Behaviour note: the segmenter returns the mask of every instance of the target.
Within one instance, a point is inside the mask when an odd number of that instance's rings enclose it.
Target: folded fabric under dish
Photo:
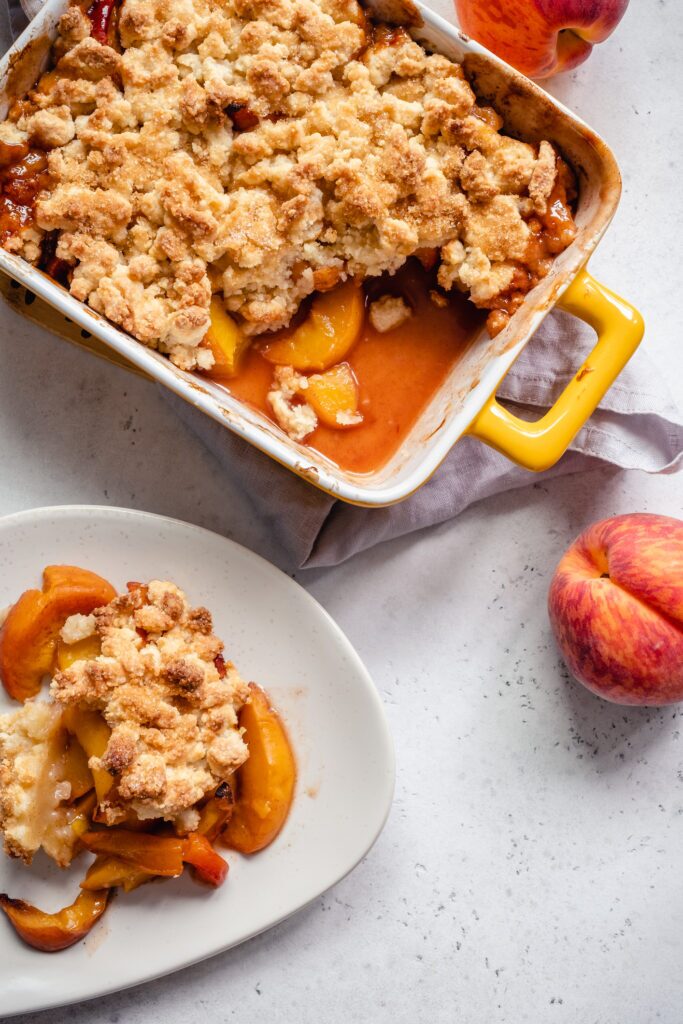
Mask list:
[[[467,437],[460,440],[432,479],[408,500],[386,509],[361,509],[341,503],[312,487],[169,392],[161,391],[182,418],[213,452],[236,487],[251,498],[256,514],[266,522],[284,549],[289,568],[332,566],[382,541],[446,521],[480,499],[551,477],[604,463],[649,472],[671,471],[683,461],[683,419],[668,395],[665,385],[644,351],[639,351],[607,394],[602,404],[574,441],[569,452],[555,467],[543,474],[530,474],[479,442]],[[502,383],[497,396],[513,406],[518,414],[538,419],[560,393],[594,343],[594,333],[581,322],[560,312],[549,315]],[[5,51],[42,4],[39,0],[0,0],[0,50]],[[436,0],[432,5],[437,10],[444,6]]]
[[[546,473],[534,474],[511,464],[506,458],[477,441],[466,437],[459,441],[431,480],[405,502],[383,509],[363,509],[339,502],[309,485],[169,392],[163,392],[181,417],[212,450],[235,486],[251,498],[256,513],[267,523],[285,551],[290,568],[332,566],[376,544],[448,520],[482,498],[565,473],[575,472],[602,463],[654,473],[670,471],[683,461],[683,420],[646,353],[640,350],[626,368],[561,461]],[[551,405],[594,344],[594,333],[574,317],[559,312],[549,315],[501,384],[498,394],[518,414],[535,420]]]

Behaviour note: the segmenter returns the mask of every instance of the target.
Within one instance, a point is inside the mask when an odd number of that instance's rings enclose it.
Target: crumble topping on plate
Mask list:
[[[69,863],[78,836],[70,827],[69,811],[63,802],[70,798],[70,785],[65,781],[64,758],[67,742],[59,708],[52,704],[38,700],[30,700],[17,710],[0,716],[0,832],[4,835],[5,849],[10,856],[17,857],[29,864],[40,847],[62,867]]]
[[[106,769],[117,780],[98,810],[104,822],[113,824],[124,819],[129,808],[140,818],[174,818],[189,811],[203,797],[212,792],[246,760],[248,751],[238,727],[237,712],[248,696],[248,688],[231,663],[221,664],[222,641],[213,633],[211,615],[206,608],[190,608],[183,592],[171,582],[154,581],[120,596],[94,613],[94,628],[101,641],[101,654],[95,658],[76,662],[69,668],[54,675],[50,693],[59,706],[99,710],[112,733],[102,758],[90,758],[90,769]],[[64,629],[71,630],[70,619]]]
[[[35,219],[4,243],[36,263],[45,232],[57,232],[56,256],[73,266],[70,291],[184,369],[210,369],[214,356],[204,344],[212,292],[218,292],[248,335],[286,326],[304,297],[351,275],[363,277],[394,271],[419,249],[441,249],[440,286],[468,290],[478,305],[511,288],[531,240],[530,217],[544,212],[559,170],[556,152],[547,141],[536,147],[501,135],[498,114],[478,104],[459,63],[426,51],[402,29],[372,23],[355,0],[228,0],[218,8],[208,0],[123,0],[117,28],[122,52],[91,38],[91,21],[79,6],[72,6],[60,20],[56,68],[44,75],[26,100],[17,103],[0,129],[1,142],[47,149],[49,179],[35,203]]]
[[[6,852],[29,863],[39,847],[62,866],[70,862],[78,835],[70,826],[76,812],[71,783],[78,760],[87,761],[82,749],[69,735],[78,731],[78,715],[98,713],[95,717],[105,736],[101,755],[88,758],[86,772],[107,771],[114,781],[97,806],[97,821],[109,825],[130,821],[131,813],[139,819],[168,819],[181,834],[195,829],[200,817],[195,805],[229,779],[249,755],[237,717],[250,692],[232,664],[222,659],[223,642],[212,632],[212,616],[205,607],[190,608],[183,592],[171,582],[154,581],[139,585],[89,615],[71,615],[60,632],[66,644],[79,644],[91,637],[102,653],[74,661],[69,668],[55,673],[50,687],[52,700],[31,699],[16,710],[0,716],[0,830],[4,835]]]

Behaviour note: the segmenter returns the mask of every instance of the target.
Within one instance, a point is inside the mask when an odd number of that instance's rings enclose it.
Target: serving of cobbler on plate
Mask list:
[[[505,135],[499,113],[478,101],[460,63],[424,49],[405,28],[376,21],[354,0],[180,0],[85,0],[70,7],[60,19],[52,66],[0,126],[2,177],[0,239],[5,247],[41,267],[74,295],[184,370],[204,372],[270,416],[294,440],[307,443],[363,472],[365,461],[350,459],[331,434],[359,437],[368,430],[367,449],[386,457],[371,424],[390,418],[394,439],[405,434],[479,323],[475,310],[485,310],[489,333],[498,333],[576,233],[570,204],[575,196],[574,175],[550,142],[530,144]],[[429,369],[424,386],[386,410],[391,378],[421,362]],[[363,348],[381,345],[380,369],[366,369]],[[432,318],[424,331],[425,303]]]
[[[216,887],[224,881],[229,865],[213,846],[218,843],[246,854],[263,849],[277,836],[287,816],[294,790],[296,768],[286,732],[263,690],[245,682],[223,654],[224,643],[214,634],[211,613],[204,607],[191,607],[183,591],[170,581],[130,582],[122,595],[95,573],[72,566],[47,566],[41,590],[26,590],[8,611],[0,632],[0,677],[9,696],[23,703],[15,710],[0,716],[0,828],[7,854],[29,865],[39,850],[64,868],[83,852],[95,853],[74,903],[51,915],[26,902],[0,894],[0,905],[20,936],[33,947],[51,952],[68,947],[84,936],[101,916],[115,887],[128,891],[156,878],[180,876],[187,864],[197,880]],[[51,676],[48,700],[39,694],[44,676]]]

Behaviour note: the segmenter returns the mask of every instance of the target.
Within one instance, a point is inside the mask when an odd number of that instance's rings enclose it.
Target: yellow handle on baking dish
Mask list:
[[[548,412],[539,420],[531,422],[518,418],[501,405],[493,396],[469,426],[468,433],[494,448],[519,465],[533,471],[543,471],[559,460],[637,348],[644,334],[644,323],[639,311],[598,281],[583,267],[558,302],[557,307],[578,316],[597,331],[598,341],[590,354]]]

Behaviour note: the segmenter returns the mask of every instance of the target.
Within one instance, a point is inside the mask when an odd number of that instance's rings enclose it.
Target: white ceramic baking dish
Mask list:
[[[306,446],[293,441],[262,414],[244,405],[221,386],[180,370],[158,353],[151,351],[74,298],[42,272],[0,248],[0,268],[101,341],[116,354],[305,479],[342,500],[368,506],[384,506],[401,500],[423,485],[462,435],[472,434],[528,469],[543,470],[559,459],[639,344],[643,331],[642,319],[635,309],[592,278],[584,267],[615,212],[621,189],[620,173],[610,149],[587,125],[541,89],[426,8],[409,0],[374,0],[378,16],[410,25],[411,34],[430,49],[462,61],[477,93],[495,106],[505,120],[505,131],[531,142],[546,138],[555,143],[578,175],[577,238],[555,261],[552,271],[529,295],[506,329],[492,340],[483,331],[453,369],[394,456],[378,470],[367,474],[349,473]],[[535,424],[515,417],[494,399],[498,384],[549,310],[556,306],[577,315],[597,329],[597,345],[552,408]],[[68,0],[49,0],[0,64],[0,116],[4,117],[9,103],[29,89],[45,66],[58,19],[68,5]]]

